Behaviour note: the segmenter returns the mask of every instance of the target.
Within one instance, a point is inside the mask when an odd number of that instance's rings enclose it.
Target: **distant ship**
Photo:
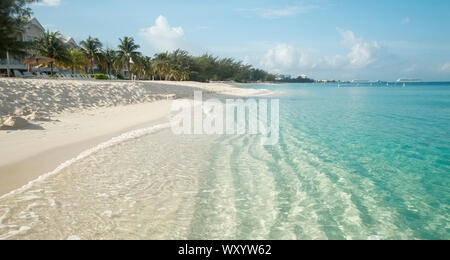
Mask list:
[[[352,83],[368,83],[371,81],[367,80],[352,80]]]
[[[422,82],[422,80],[418,79],[398,79],[397,82]]]

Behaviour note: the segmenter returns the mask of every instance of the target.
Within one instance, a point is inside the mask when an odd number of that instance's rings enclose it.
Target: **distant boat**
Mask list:
[[[422,80],[418,79],[398,79],[397,82],[422,82]]]
[[[371,81],[367,80],[352,80],[352,83],[368,83]]]

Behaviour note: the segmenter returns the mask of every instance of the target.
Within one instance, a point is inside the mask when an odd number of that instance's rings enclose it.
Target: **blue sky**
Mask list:
[[[419,78],[425,80],[450,80],[450,1],[446,0],[301,0],[297,1],[279,0],[229,0],[225,1],[201,0],[126,0],[44,0],[38,5],[33,7],[34,13],[43,26],[51,30],[57,30],[66,35],[72,36],[78,41],[85,39],[90,35],[97,37],[108,47],[117,47],[119,37],[132,35],[141,46],[141,51],[146,55],[152,56],[156,52],[181,48],[197,55],[207,52],[222,57],[232,57],[272,72],[295,75],[306,74],[315,79],[343,79],[394,80],[398,78]]]

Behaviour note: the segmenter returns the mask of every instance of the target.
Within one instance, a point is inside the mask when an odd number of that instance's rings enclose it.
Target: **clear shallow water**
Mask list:
[[[0,239],[31,239],[44,238],[69,239],[346,239],[450,239],[450,177],[450,84],[408,84],[406,88],[392,87],[313,85],[283,85],[272,88],[284,90],[280,102],[280,143],[275,146],[261,146],[259,137],[246,135],[232,136],[173,136],[169,128],[152,134],[129,140],[97,152],[75,163],[24,192],[0,201]]]

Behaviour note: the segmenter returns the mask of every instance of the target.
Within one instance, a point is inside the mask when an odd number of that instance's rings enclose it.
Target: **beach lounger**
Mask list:
[[[15,77],[22,78],[24,78],[24,76],[20,71],[16,70],[13,71]]]
[[[28,72],[24,72],[23,75],[25,78],[34,78],[35,77],[32,73]]]
[[[35,72],[38,78],[45,79],[50,79],[50,78],[46,73],[42,73],[41,75],[41,73],[37,71],[38,72]]]
[[[64,74],[67,79],[73,79],[72,75],[68,74]]]

